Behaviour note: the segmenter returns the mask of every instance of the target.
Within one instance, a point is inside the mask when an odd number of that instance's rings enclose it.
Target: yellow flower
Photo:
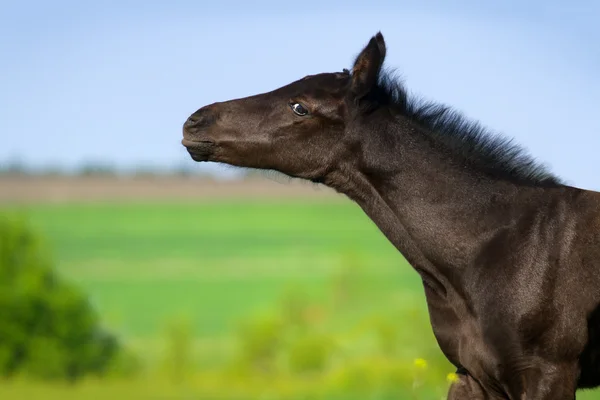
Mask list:
[[[414,360],[414,366],[420,369],[426,369],[427,367],[427,362],[426,360],[421,358],[418,358]]]
[[[457,373],[449,373],[446,378],[449,383],[453,383],[459,380]]]

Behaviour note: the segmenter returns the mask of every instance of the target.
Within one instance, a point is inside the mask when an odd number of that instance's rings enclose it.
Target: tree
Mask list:
[[[24,219],[0,214],[0,375],[7,377],[20,373],[44,379],[63,379],[74,380],[90,373],[102,375],[121,350],[117,339],[101,327],[97,315],[84,294],[76,287],[64,281],[53,271],[51,259],[44,250],[41,238],[27,224]]]

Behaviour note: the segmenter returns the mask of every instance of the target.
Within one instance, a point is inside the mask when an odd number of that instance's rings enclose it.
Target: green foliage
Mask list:
[[[250,319],[242,323],[238,333],[238,354],[237,361],[239,366],[245,369],[261,373],[266,373],[273,372],[277,367],[277,356],[283,341],[286,325],[280,318],[271,316],[262,316],[254,319]]]
[[[192,357],[193,345],[193,335],[189,321],[182,319],[172,320],[167,326],[166,335],[166,343],[167,347],[165,353],[164,365],[167,374],[172,382],[176,383],[180,383],[186,380],[193,367]]]
[[[289,363],[291,370],[295,373],[321,372],[326,369],[327,364],[330,359],[334,344],[333,340],[328,335],[311,333],[300,337],[293,342],[289,350]]]
[[[75,379],[88,373],[100,374],[106,371],[119,349],[116,338],[100,328],[98,317],[88,302],[84,294],[75,287],[61,280],[53,271],[49,256],[45,253],[41,240],[22,218],[2,214],[0,218],[0,375],[5,376],[23,374],[45,379]]]
[[[400,344],[398,340],[399,336],[398,332],[400,328],[399,324],[392,321],[391,318],[379,317],[374,322],[374,328],[378,341],[380,349],[382,354],[390,356],[395,355]]]

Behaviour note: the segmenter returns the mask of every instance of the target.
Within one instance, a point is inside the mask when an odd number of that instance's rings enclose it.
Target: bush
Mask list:
[[[278,354],[281,349],[286,327],[284,323],[278,318],[269,316],[265,316],[254,319],[250,319],[242,324],[238,333],[238,358],[236,361],[240,367],[248,368],[256,372],[269,373],[275,371],[276,367]]]
[[[330,338],[324,335],[319,335],[312,333],[300,337],[293,343],[289,351],[289,361],[292,371],[297,373],[316,372],[322,372],[327,365],[334,347],[334,341]]]
[[[186,319],[184,320],[173,320],[168,324],[166,332],[166,342],[167,346],[165,354],[164,365],[167,374],[174,383],[180,383],[186,380],[188,374],[192,372],[193,366],[193,334],[190,322]]]
[[[49,255],[44,251],[40,237],[33,232],[24,220],[13,216],[0,215],[0,376],[8,377],[19,374],[46,379],[66,379],[73,380],[90,373],[101,374],[107,370],[120,349],[116,338],[99,327],[98,317],[88,302],[84,294],[75,287],[61,280],[53,270]]]

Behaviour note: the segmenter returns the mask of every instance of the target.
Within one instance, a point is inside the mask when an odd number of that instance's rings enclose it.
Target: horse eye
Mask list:
[[[290,106],[294,112],[295,113],[300,116],[304,116],[308,114],[308,110],[303,106],[299,103],[291,103]]]

